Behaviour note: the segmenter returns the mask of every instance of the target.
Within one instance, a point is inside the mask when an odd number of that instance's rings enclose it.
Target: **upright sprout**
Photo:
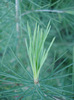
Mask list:
[[[50,21],[47,26],[46,30],[40,29],[40,27],[36,24],[38,23],[36,23],[33,36],[32,37],[31,30],[31,29],[28,23],[27,24],[29,39],[29,46],[26,40],[25,43],[26,41],[26,44],[27,50],[31,65],[33,73],[34,80],[34,84],[37,84],[38,82],[39,74],[42,67],[48,55],[48,53],[55,39],[55,37],[53,38],[47,50],[45,49],[44,48],[44,44],[50,30]]]

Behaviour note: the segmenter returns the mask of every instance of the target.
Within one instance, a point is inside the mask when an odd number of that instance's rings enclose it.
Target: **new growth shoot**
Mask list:
[[[27,40],[25,41],[26,43],[27,50],[30,61],[31,66],[32,68],[34,80],[34,84],[37,84],[38,83],[39,75],[41,69],[48,55],[48,53],[55,39],[55,37],[53,38],[47,50],[44,48],[44,44],[50,30],[50,21],[47,26],[46,30],[44,30],[39,27],[40,26],[36,24],[38,23],[36,23],[33,36],[32,37],[31,29],[28,23],[27,24],[29,39],[29,46]]]

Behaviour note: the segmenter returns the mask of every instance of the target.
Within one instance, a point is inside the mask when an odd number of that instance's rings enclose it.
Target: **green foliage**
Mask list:
[[[44,30],[40,29],[39,25],[37,28],[37,24],[36,24],[33,36],[32,38],[31,34],[32,36],[31,30],[29,24],[27,24],[28,29],[29,39],[30,42],[29,45],[30,43],[29,48],[26,40],[26,44],[27,50],[29,57],[30,61],[33,72],[34,78],[34,82],[36,82],[37,84],[38,80],[40,71],[47,57],[49,51],[53,43],[55,38],[53,38],[52,43],[51,41],[49,48],[48,46],[47,52],[44,48],[44,44],[50,30],[50,26],[49,28],[50,24],[51,23],[49,23],[46,29],[47,30],[42,31]]]
[[[74,0],[0,0],[0,100],[58,100],[56,99],[63,100],[74,100],[74,9]],[[38,84],[34,84],[34,80],[33,78],[36,74],[39,81],[39,83]],[[47,24],[50,19],[51,25],[51,31],[49,23],[47,26]],[[53,37],[56,37],[55,42]],[[38,23],[35,25],[36,21]],[[49,48],[50,52],[48,54]],[[28,40],[28,36],[29,34],[29,38]],[[27,49],[26,51],[26,47],[27,45]],[[50,50],[51,45],[52,47]],[[29,24],[26,23],[29,22]],[[35,75],[34,74],[35,71]]]

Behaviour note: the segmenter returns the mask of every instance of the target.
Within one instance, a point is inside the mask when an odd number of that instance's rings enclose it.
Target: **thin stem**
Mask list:
[[[16,53],[19,57],[19,52],[18,54],[19,50],[19,47],[20,41],[19,37],[20,33],[19,35],[20,31],[19,21],[20,23],[19,14],[20,16],[19,11],[19,0],[15,0],[15,5],[16,17],[16,32],[17,36],[16,34],[17,39],[16,44],[17,42]]]
[[[15,3],[16,15],[16,31],[19,32],[19,2],[20,1],[16,0],[15,1],[16,5]]]
[[[72,89],[74,92],[74,84],[73,86],[74,82],[74,75],[72,75]],[[73,70],[72,68],[74,74],[74,46],[73,48]]]
[[[42,10],[37,10],[27,11],[27,12],[22,14],[21,16],[23,16],[31,13],[38,12],[43,12],[56,13],[65,13],[65,11],[59,10],[52,10],[44,9]]]

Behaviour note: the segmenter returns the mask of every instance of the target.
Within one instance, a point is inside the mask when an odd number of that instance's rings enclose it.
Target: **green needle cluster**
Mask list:
[[[27,40],[25,41],[26,43],[27,50],[30,61],[31,66],[32,68],[34,80],[34,83],[37,84],[38,82],[39,74],[42,67],[48,55],[48,53],[55,39],[55,37],[53,38],[47,50],[44,48],[44,44],[50,30],[51,26],[50,27],[50,22],[49,22],[45,30],[43,30],[43,29],[39,27],[40,26],[36,24],[38,23],[36,23],[33,36],[32,37],[31,29],[29,25],[29,23],[27,23],[28,32],[29,38],[29,46]]]

